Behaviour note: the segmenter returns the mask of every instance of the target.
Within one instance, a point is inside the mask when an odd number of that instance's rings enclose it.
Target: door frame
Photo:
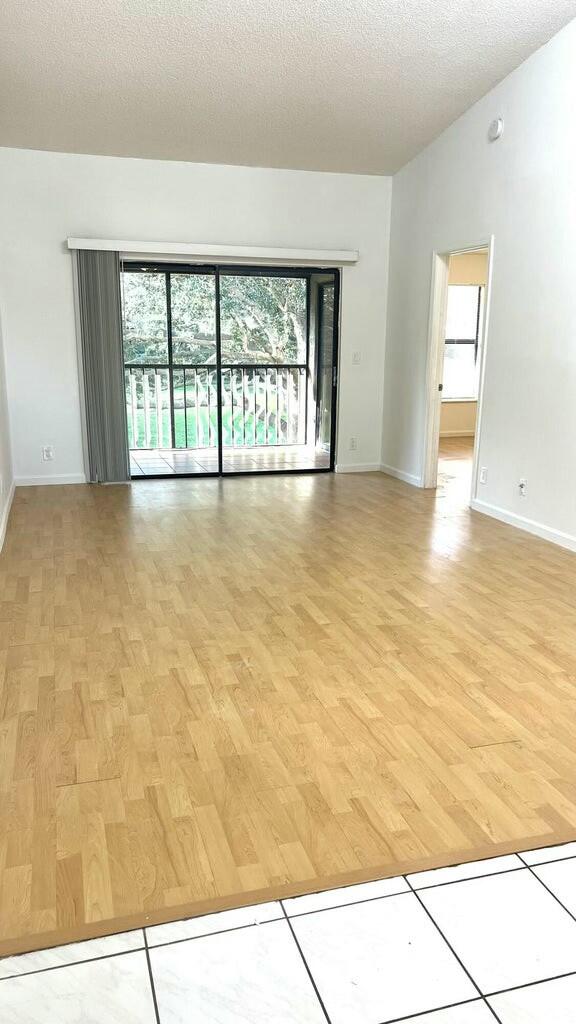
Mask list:
[[[292,266],[288,267],[244,264],[184,263],[171,260],[137,259],[121,259],[121,270],[143,268],[167,275],[167,316],[171,318],[169,290],[169,277],[170,273],[209,274],[215,277],[215,313],[218,422],[218,468],[217,472],[165,474],[147,474],[145,479],[193,478],[262,475],[270,475],[335,472],[336,457],[339,337],[340,333],[340,289],[341,267]],[[306,363],[308,376],[310,352],[310,294],[312,277],[317,274],[329,274],[333,276],[334,297],[332,403],[330,449],[330,459],[328,467],[313,467],[305,469],[282,469],[226,470],[223,464],[222,423],[222,375],[220,310],[220,276],[248,276],[301,278],[306,281]],[[171,345],[171,330],[168,330],[169,346]],[[307,382],[306,401],[307,406],[309,387]]]
[[[315,431],[317,436],[319,423],[318,418],[318,399],[320,388],[321,369],[320,364],[320,353],[321,337],[323,326],[323,308],[324,292],[327,287],[334,289],[333,297],[332,354],[331,366],[332,374],[331,386],[330,435],[330,470],[334,470],[336,457],[335,444],[337,409],[338,352],[339,291],[339,279],[335,276],[332,282],[325,281],[317,283],[316,318],[316,361],[315,388],[316,404]]]
[[[437,485],[440,432],[440,417],[442,401],[442,389],[448,286],[449,260],[451,256],[486,250],[488,254],[487,275],[484,300],[484,314],[479,349],[480,362],[477,406],[470,502],[476,498],[478,485],[479,455],[483,415],[485,366],[492,293],[492,281],[495,237],[491,234],[487,239],[445,250],[434,250],[432,254],[432,264],[426,381],[426,403],[424,437],[422,487],[434,489]]]

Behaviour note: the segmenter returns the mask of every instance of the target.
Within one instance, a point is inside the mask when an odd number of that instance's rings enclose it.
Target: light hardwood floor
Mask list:
[[[474,447],[474,436],[455,436],[453,437],[441,437],[439,445],[438,474],[437,482],[438,486],[438,496],[448,500],[443,503],[449,503],[457,507],[467,506],[470,500],[472,479],[472,470]]]
[[[465,460],[471,462],[473,457],[474,445],[474,436],[466,435],[460,436],[448,436],[440,437],[439,446],[439,460]]]
[[[117,487],[59,486],[17,489],[0,572],[0,954],[259,900],[576,838],[576,556],[476,513],[438,493],[419,490],[380,474],[148,481]]]

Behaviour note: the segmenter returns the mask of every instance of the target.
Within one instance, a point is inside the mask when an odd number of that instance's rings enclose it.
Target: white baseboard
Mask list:
[[[379,463],[353,464],[340,463],[335,466],[335,471],[338,473],[371,472],[380,471],[381,467]]]
[[[381,464],[380,468],[382,472],[398,479],[413,486],[422,487],[422,478],[414,474],[411,474],[394,467],[385,464]]]
[[[15,482],[15,486],[55,485],[72,484],[86,484],[86,474],[63,474],[65,475],[26,476],[16,477]]]
[[[2,549],[6,534],[10,512],[15,491],[15,483],[12,482],[9,490],[5,507],[0,520],[0,552]]]
[[[566,533],[544,525],[538,522],[511,512],[478,499],[472,499],[470,506],[473,510],[492,517],[517,528],[568,549],[576,552],[576,535]]]
[[[475,430],[452,430],[448,431],[440,431],[440,437],[474,437],[476,432]]]

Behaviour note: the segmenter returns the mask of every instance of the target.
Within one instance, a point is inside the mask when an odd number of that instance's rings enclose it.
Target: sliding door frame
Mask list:
[[[336,460],[336,440],[340,308],[340,267],[286,267],[244,264],[198,264],[151,260],[124,259],[121,263],[121,271],[136,272],[148,271],[166,274],[167,329],[169,374],[171,395],[173,390],[172,353],[172,337],[170,279],[171,274],[209,275],[215,278],[215,324],[217,396],[218,450],[218,470],[201,473],[147,474],[145,479],[170,479],[174,477],[195,479],[243,476],[277,475],[334,472]],[[333,274],[334,292],[334,315],[332,349],[332,398],[330,452],[329,466],[324,467],[240,470],[226,470],[223,465],[222,420],[223,405],[222,380],[222,348],[220,294],[220,277],[225,276],[248,276],[293,278],[306,280],[306,375],[315,373],[310,366],[311,296],[311,278],[318,274]],[[308,398],[311,381],[306,380],[305,417],[306,439],[308,435]],[[175,442],[174,411],[171,399],[170,417],[171,421],[172,441]],[[294,368],[299,368],[304,364],[294,364]]]
[[[325,281],[318,284],[317,321],[317,345],[322,344],[322,334],[324,323],[324,294],[326,288],[333,288],[333,327],[331,377],[331,406],[330,449],[332,468],[335,463],[335,454],[334,450],[337,414],[337,380],[338,376],[337,347],[337,338],[339,314],[339,296],[338,279],[329,282]],[[319,348],[316,360],[316,432],[319,428],[319,422],[318,415],[321,374],[320,355]]]
[[[215,322],[216,344],[216,369],[217,391],[217,420],[218,428],[217,439],[218,461],[218,477],[223,476],[223,446],[222,441],[223,407],[222,364],[221,325],[221,308],[220,275],[216,269],[214,273],[215,283]]]

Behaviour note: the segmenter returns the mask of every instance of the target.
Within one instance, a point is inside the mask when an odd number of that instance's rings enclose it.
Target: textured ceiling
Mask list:
[[[264,166],[389,174],[397,169],[576,14],[576,0],[306,0],[24,0],[3,0],[0,16],[0,145],[51,150]]]

